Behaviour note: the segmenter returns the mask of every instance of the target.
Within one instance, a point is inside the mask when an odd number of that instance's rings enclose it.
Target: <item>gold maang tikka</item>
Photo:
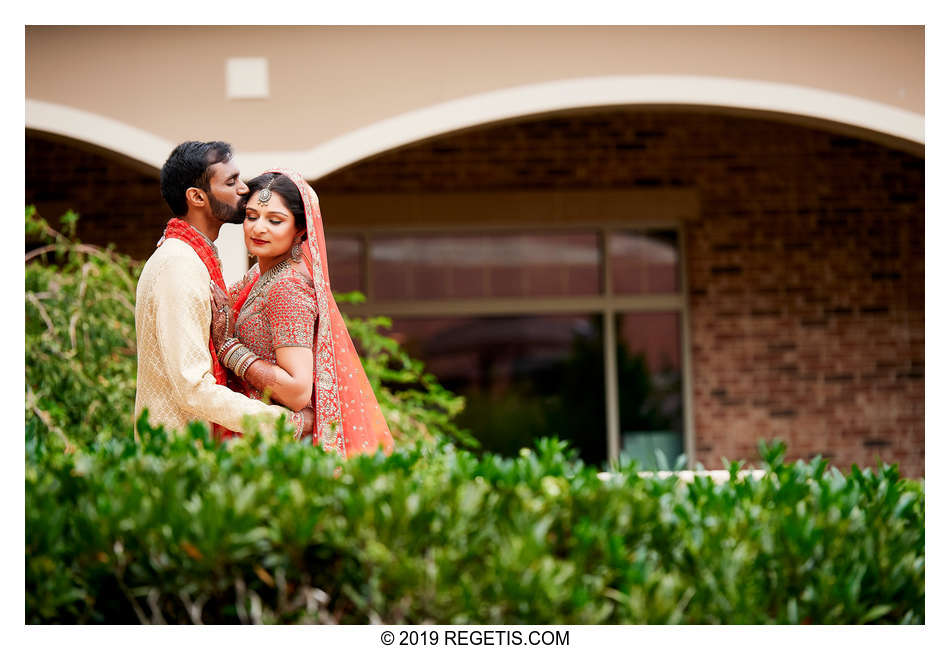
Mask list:
[[[272,193],[270,188],[278,176],[274,176],[259,192],[257,202],[259,206],[264,207],[268,204],[272,196]]]

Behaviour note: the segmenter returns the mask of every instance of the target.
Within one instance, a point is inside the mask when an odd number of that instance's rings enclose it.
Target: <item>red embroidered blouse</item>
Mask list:
[[[304,347],[312,350],[317,316],[317,309],[312,279],[292,267],[288,267],[277,274],[263,291],[255,296],[250,296],[243,306],[235,324],[235,336],[252,351],[263,359],[276,364],[276,349],[282,347]],[[235,388],[249,397],[260,399],[263,394],[252,386],[231,376],[238,384]],[[249,278],[256,275],[256,267],[228,291],[232,297],[237,296]]]

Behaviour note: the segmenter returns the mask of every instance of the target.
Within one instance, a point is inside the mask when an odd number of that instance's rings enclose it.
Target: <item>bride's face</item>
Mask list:
[[[293,214],[277,192],[271,192],[271,197],[266,205],[259,205],[258,200],[259,192],[255,192],[248,200],[243,224],[245,243],[249,253],[259,258],[276,258],[285,255],[290,249],[297,234],[304,232],[296,229]]]

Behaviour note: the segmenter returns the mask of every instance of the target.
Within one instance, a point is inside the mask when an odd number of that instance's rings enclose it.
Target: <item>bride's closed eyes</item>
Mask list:
[[[268,217],[269,222],[274,225],[281,225],[287,219],[282,215],[276,214]],[[255,211],[249,209],[246,213],[245,219],[252,222],[256,221],[259,217]]]

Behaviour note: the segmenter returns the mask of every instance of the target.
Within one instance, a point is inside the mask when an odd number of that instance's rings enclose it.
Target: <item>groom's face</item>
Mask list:
[[[244,214],[239,208],[242,198],[248,193],[248,186],[239,178],[240,172],[233,160],[217,163],[211,166],[212,173],[209,183],[210,190],[208,194],[211,211],[213,216],[222,223],[232,223],[239,224],[243,222]]]

